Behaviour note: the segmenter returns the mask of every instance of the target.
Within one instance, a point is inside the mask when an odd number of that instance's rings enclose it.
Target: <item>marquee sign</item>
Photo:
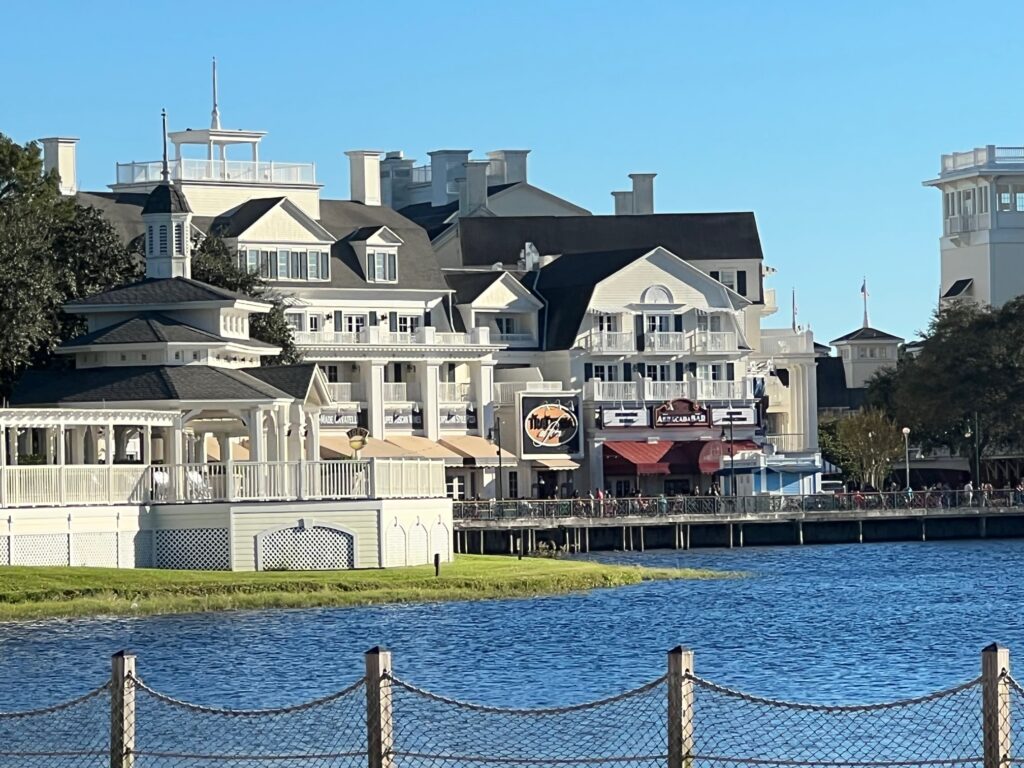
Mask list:
[[[582,442],[581,438],[580,401],[578,395],[534,395],[524,393],[519,397],[520,435],[523,458],[546,458],[554,456],[572,456],[580,453]]]
[[[654,427],[709,427],[711,423],[709,410],[699,403],[686,399],[680,398],[654,407]]]
[[[650,411],[646,408],[622,408],[602,407],[599,412],[600,424],[601,428],[622,427],[650,427]]]

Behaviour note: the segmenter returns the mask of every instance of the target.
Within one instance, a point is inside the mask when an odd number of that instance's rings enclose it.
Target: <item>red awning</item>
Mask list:
[[[624,461],[632,465],[631,471],[636,474],[643,475],[666,475],[671,473],[668,462],[662,460],[671,449],[674,443],[670,441],[660,441],[655,443],[624,441],[606,441],[604,457],[607,474],[611,468],[613,475],[616,463],[621,468]]]

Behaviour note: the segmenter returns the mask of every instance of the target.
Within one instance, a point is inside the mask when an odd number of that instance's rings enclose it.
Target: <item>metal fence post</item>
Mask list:
[[[993,643],[982,650],[982,687],[984,768],[1000,768],[1009,764],[1011,751],[1011,731],[1010,692],[1007,677],[1010,671],[1010,657],[1008,649]]]
[[[110,748],[110,768],[133,768],[135,747],[135,690],[134,679],[136,664],[136,656],[125,651],[121,651],[112,656],[112,668],[110,688],[111,701]]]
[[[668,694],[668,768],[688,768],[692,764],[693,742],[693,683],[690,675],[693,670],[694,653],[678,645],[668,652],[668,672],[667,676]]]
[[[379,647],[374,647],[365,653],[365,680],[367,711],[366,715],[368,768],[393,768],[393,757],[392,689],[390,676],[392,671],[391,652]]]

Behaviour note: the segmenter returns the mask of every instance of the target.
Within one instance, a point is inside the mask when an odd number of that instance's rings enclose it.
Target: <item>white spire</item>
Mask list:
[[[869,328],[868,302],[869,295],[866,283],[866,275],[865,275],[862,283],[861,292],[863,299],[863,328]]]
[[[212,61],[212,88],[213,104],[211,126],[211,130],[221,130],[221,125],[218,104],[217,68],[215,56]]]
[[[168,156],[167,145],[167,122],[166,109],[161,109],[162,125],[162,166],[161,175],[162,179],[165,183],[169,181]]]

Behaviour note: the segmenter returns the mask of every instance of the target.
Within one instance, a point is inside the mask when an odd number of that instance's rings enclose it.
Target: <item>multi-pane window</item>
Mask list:
[[[311,314],[308,317],[308,328],[310,332],[319,332],[321,329],[321,315]]]
[[[371,282],[397,282],[397,253],[393,251],[370,251],[367,255],[367,280]]]
[[[514,470],[510,470],[508,476],[508,496],[512,498],[518,498],[519,494],[518,477],[518,473]]]
[[[358,314],[350,314],[339,312],[335,312],[335,331],[347,333],[360,333],[366,326],[367,320],[366,315]]]
[[[599,314],[597,317],[597,327],[600,332],[614,333],[619,331],[619,316],[612,314]]]
[[[619,380],[619,369],[618,365],[612,364],[594,364],[593,369],[593,378],[605,382],[613,382]]]
[[[1020,184],[999,184],[997,187],[997,204],[999,212],[1024,212],[1024,185]]]
[[[659,315],[646,315],[645,322],[645,327],[648,332],[668,332],[671,327],[671,315],[657,314]]]
[[[495,324],[499,333],[503,335],[509,335],[517,333],[517,321],[515,317],[511,316],[499,316],[495,318]]]
[[[647,364],[640,363],[636,367],[643,371],[646,378],[656,381],[671,381],[670,370],[669,364]]]
[[[286,313],[285,316],[286,321],[293,331],[300,332],[304,330],[304,316],[300,313]]]
[[[422,321],[422,317],[417,315],[399,315],[397,318],[397,331],[400,333],[406,333],[410,334],[415,332],[420,326]]]
[[[331,383],[337,383],[339,380],[339,376],[338,365],[327,365],[322,367],[327,379]]]

